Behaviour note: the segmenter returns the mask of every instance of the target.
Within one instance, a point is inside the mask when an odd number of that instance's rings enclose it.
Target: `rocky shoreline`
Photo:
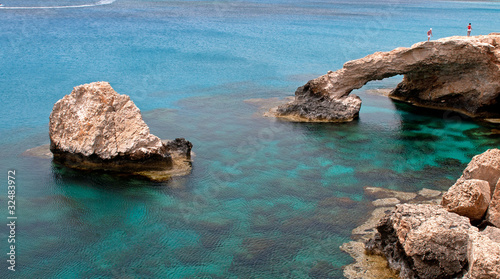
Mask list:
[[[464,37],[458,36],[440,39],[435,41],[417,43],[409,48],[400,47],[388,52],[377,52],[360,59],[347,62],[341,69],[311,80],[296,90],[294,100],[271,111],[274,116],[298,122],[349,122],[358,117],[362,99],[350,93],[355,89],[359,89],[369,81],[378,80],[397,75],[404,75],[403,79],[389,95],[392,99],[423,107],[455,111],[474,118],[500,118],[500,52],[500,33],[492,33],[484,36]]]
[[[424,189],[416,193],[391,190],[377,187],[364,187],[365,196],[372,201],[371,203],[375,208],[364,223],[352,231],[352,241],[343,244],[340,249],[350,255],[356,261],[353,263],[344,267],[344,277],[352,279],[386,279],[398,277],[398,272],[389,268],[387,260],[384,256],[371,253],[366,253],[365,243],[376,236],[376,225],[384,216],[392,211],[396,204],[405,203],[439,204],[444,193],[436,190]]]
[[[401,278],[500,278],[500,203],[500,149],[491,149],[473,158],[455,184],[446,193],[424,189],[416,193],[406,193],[371,187],[365,188],[365,194],[369,197],[379,197],[371,203],[376,207],[367,222],[353,230],[353,241],[344,244],[340,248],[355,258],[355,263],[344,267],[344,275],[348,278],[393,278],[397,275]]]

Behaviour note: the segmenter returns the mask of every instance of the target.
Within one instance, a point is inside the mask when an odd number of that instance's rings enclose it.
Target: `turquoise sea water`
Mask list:
[[[350,240],[350,231],[362,222],[371,209],[362,187],[374,186],[415,192],[423,188],[445,190],[454,182],[472,156],[500,145],[498,128],[482,126],[461,116],[445,112],[433,112],[393,103],[385,97],[372,94],[366,90],[395,87],[401,76],[370,83],[356,92],[363,100],[360,120],[346,124],[289,123],[259,116],[259,107],[245,100],[257,98],[286,97],[310,79],[341,67],[344,62],[378,51],[384,51],[426,40],[426,31],[432,26],[435,38],[466,34],[467,23],[472,22],[474,35],[500,31],[500,2],[263,0],[251,1],[139,1],[121,0],[101,2],[60,0],[42,1],[1,0],[5,7],[17,8],[0,10],[0,163],[3,191],[0,195],[0,217],[7,225],[7,170],[16,169],[16,272],[7,271],[8,231],[5,225],[0,231],[0,278],[342,278],[342,266],[353,261],[337,247]],[[156,183],[101,173],[83,173],[54,166],[51,161],[20,155],[27,149],[48,143],[48,117],[54,103],[81,83],[108,80],[118,93],[131,95],[153,133],[162,138],[184,137],[193,142],[196,155],[190,175],[163,183]]]

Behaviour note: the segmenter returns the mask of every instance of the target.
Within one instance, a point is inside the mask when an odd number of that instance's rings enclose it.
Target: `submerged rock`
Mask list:
[[[442,192],[440,191],[428,189],[426,188],[424,188],[419,191],[418,190],[418,194],[426,198],[435,198],[442,194]]]
[[[373,205],[377,207],[384,206],[388,206],[395,205],[400,203],[400,200],[396,198],[385,198],[383,199],[379,199],[372,202]]]
[[[397,272],[387,267],[387,261],[384,256],[365,253],[366,252],[364,243],[357,241],[352,241],[343,244],[340,248],[343,251],[347,253],[357,261],[352,264],[343,267],[343,273],[346,278],[353,279],[391,279],[398,278]]]
[[[318,279],[333,278],[332,274],[336,269],[332,264],[326,261],[319,261],[309,270],[308,274],[310,278],[314,279]]]
[[[500,55],[500,34],[491,34],[486,36],[464,37],[459,36],[446,38],[435,41],[417,43],[409,48],[400,47],[388,52],[377,52],[360,59],[347,62],[342,69],[327,74],[310,81],[295,92],[295,100],[288,104],[280,106],[275,112],[275,116],[297,121],[324,121],[339,122],[350,121],[358,116],[362,101],[356,96],[350,94],[352,90],[360,88],[369,81],[378,80],[397,75],[404,75],[403,81],[390,93],[390,98],[426,107],[457,111],[473,117],[494,118],[500,117]]]
[[[51,151],[50,150],[50,144],[46,144],[37,147],[31,148],[22,153],[23,156],[27,156],[40,158],[45,159],[52,159],[53,157],[53,155]]]
[[[414,199],[417,197],[417,193],[407,192],[398,191],[377,187],[365,186],[364,189],[365,195],[370,198],[377,199],[393,198],[397,198],[398,200],[407,201]]]
[[[172,151],[180,152],[185,159],[189,159],[192,144],[184,140],[177,140],[172,144],[165,144],[157,137],[150,133],[149,128],[143,120],[140,111],[127,95],[120,95],[106,82],[95,82],[75,87],[71,94],[65,96],[54,105],[49,122],[50,149],[53,154],[53,161],[69,167],[80,169],[114,171],[138,174],[159,180],[168,179],[176,165],[171,155]],[[148,172],[156,172],[151,177]]]

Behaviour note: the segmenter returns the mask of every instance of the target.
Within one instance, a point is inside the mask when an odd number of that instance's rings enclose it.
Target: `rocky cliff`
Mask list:
[[[74,168],[85,169],[93,169],[145,174],[149,171],[159,172],[173,169],[175,164],[170,153],[183,154],[184,159],[189,159],[192,146],[190,142],[183,140],[177,140],[171,143],[164,143],[157,137],[150,133],[149,128],[143,120],[140,111],[127,95],[120,95],[106,82],[96,82],[88,84],[81,85],[74,88],[70,95],[66,95],[54,105],[50,118],[49,125],[50,147],[55,162]]]
[[[500,149],[491,149],[473,158],[459,179],[442,197],[441,205],[407,204],[400,204],[396,206],[395,210],[381,219],[377,226],[377,234],[367,242],[366,247],[370,252],[383,255],[387,258],[390,267],[400,272],[401,278],[500,278],[500,226],[498,214],[500,210],[498,197],[500,181]]]
[[[310,81],[295,92],[295,100],[288,104],[278,107],[274,115],[296,121],[349,121],[357,117],[361,106],[361,100],[356,96],[349,95],[352,90],[360,88],[369,81],[378,80],[397,75],[404,75],[403,81],[389,94],[391,98],[411,103],[418,106],[457,111],[473,117],[500,117],[500,33],[493,33],[486,36],[464,37],[450,37],[434,41],[417,43],[409,48],[397,48],[388,52],[377,52],[360,59],[347,62],[342,69],[327,74]]]

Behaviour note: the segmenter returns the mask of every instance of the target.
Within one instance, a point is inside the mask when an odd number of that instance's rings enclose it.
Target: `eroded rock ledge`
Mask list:
[[[140,111],[127,95],[120,95],[106,82],[95,82],[75,87],[70,95],[66,95],[54,105],[49,122],[50,149],[53,154],[53,161],[72,168],[91,170],[102,170],[136,174],[156,180],[165,180],[174,175],[186,174],[190,169],[190,162],[192,144],[184,139],[177,139],[171,142],[163,142],[157,137],[150,133],[149,128],[143,120]]]
[[[401,278],[500,278],[500,214],[500,149],[491,149],[473,158],[459,179],[442,197],[441,205],[431,204],[398,204],[395,209],[380,220],[376,227],[377,233],[366,243],[366,247],[369,252],[386,257],[391,268],[399,272]]]
[[[500,33],[493,33],[485,36],[465,37],[455,36],[434,41],[417,43],[409,48],[400,47],[388,52],[377,52],[362,58],[345,63],[342,69],[327,74],[310,81],[295,92],[295,100],[279,107],[274,112],[275,116],[295,121],[320,122],[328,121],[335,122],[351,121],[358,116],[361,105],[359,97],[350,94],[352,90],[360,88],[369,81],[378,80],[397,75],[404,75],[403,81],[389,94],[391,98],[421,106],[440,109],[457,111],[472,117],[489,118],[500,118]]]

